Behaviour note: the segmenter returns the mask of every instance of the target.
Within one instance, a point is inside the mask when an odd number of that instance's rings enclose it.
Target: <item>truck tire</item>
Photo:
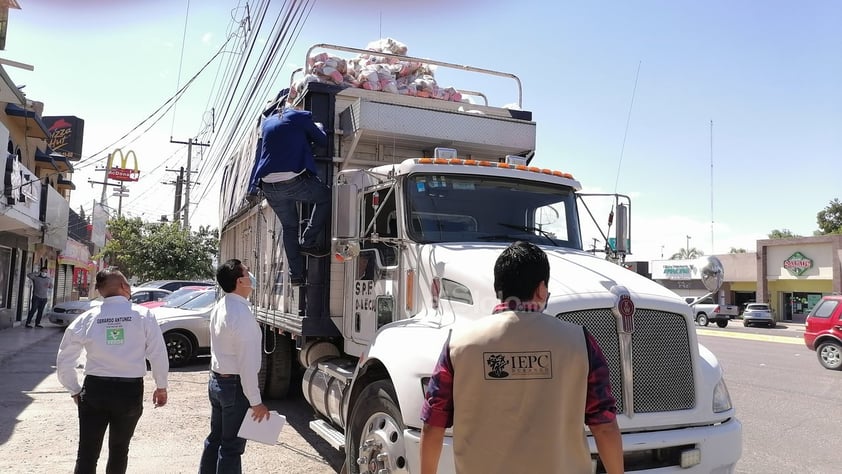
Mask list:
[[[274,350],[267,355],[268,361],[264,394],[267,399],[277,400],[285,398],[288,395],[292,377],[293,359],[291,339],[282,335],[275,335],[274,344],[269,342],[269,349],[274,345]],[[272,333],[266,333],[264,337],[272,337]]]
[[[727,327],[728,323],[728,320],[720,320],[716,321],[716,323],[719,328],[723,328]]]
[[[698,325],[703,326],[708,326],[709,322],[707,315],[704,313],[698,313],[696,317],[696,321]]]
[[[405,443],[403,433],[405,428],[392,383],[387,380],[378,380],[365,387],[358,396],[351,414],[346,445],[347,456],[346,467],[349,474],[388,472],[393,473],[408,473]]]

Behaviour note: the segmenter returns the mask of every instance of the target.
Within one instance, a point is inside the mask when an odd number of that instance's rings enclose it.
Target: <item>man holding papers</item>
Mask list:
[[[258,385],[258,374],[261,364],[261,333],[247,300],[255,284],[254,278],[242,262],[231,258],[217,269],[216,279],[225,294],[216,304],[210,316],[211,362],[208,390],[211,407],[211,430],[205,442],[199,473],[241,473],[241,456],[245,451],[246,440],[237,435],[250,406],[252,420],[260,422],[271,417],[268,409],[262,402]]]

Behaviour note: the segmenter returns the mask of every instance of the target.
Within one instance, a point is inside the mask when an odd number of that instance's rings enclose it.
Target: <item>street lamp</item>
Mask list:
[[[691,238],[691,236],[687,235],[686,238],[686,254],[687,258],[690,258],[689,245],[689,241]]]

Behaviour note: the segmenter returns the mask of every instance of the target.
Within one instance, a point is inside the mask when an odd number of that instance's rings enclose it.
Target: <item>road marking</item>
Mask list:
[[[804,345],[803,337],[790,337],[769,335],[765,335],[749,333],[738,333],[721,331],[708,329],[696,328],[697,334],[701,335],[751,340],[789,344]]]

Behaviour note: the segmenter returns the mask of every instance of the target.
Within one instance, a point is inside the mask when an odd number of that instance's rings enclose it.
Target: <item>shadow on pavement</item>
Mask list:
[[[42,329],[11,328],[2,331],[2,342],[7,344],[6,348],[16,346],[15,352],[7,353],[0,362],[0,379],[13,382],[7,382],[0,385],[0,445],[6,444],[20,422],[20,414],[34,402],[31,394],[44,392],[35,392],[36,388],[49,377],[54,377],[56,353],[64,331],[54,327],[46,327]],[[66,393],[56,379],[54,388],[49,389],[49,392]]]

